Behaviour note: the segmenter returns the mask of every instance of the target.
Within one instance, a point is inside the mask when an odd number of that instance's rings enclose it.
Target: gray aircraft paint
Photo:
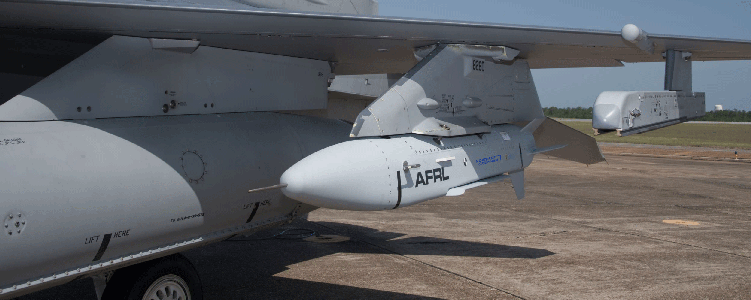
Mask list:
[[[608,91],[600,94],[594,103],[592,125],[599,132],[615,131],[622,136],[644,132],[676,124],[700,117],[705,114],[705,94],[701,92],[656,91],[652,92],[645,91],[623,92]]]
[[[0,182],[4,182],[0,194],[3,201],[0,221],[12,215],[26,223],[16,229],[14,222],[0,233],[0,247],[4,253],[0,263],[0,298],[11,295],[22,287],[27,288],[23,293],[63,282],[88,273],[103,271],[100,264],[144,251],[226,230],[224,238],[236,233],[227,229],[246,224],[257,203],[256,220],[272,220],[289,215],[299,203],[283,196],[279,190],[248,194],[249,189],[275,185],[284,170],[310,153],[345,140],[350,125],[339,121],[270,113],[231,114],[130,118],[98,120],[0,123]],[[61,274],[59,280],[38,281],[54,274]],[[164,255],[156,250],[140,260]],[[78,269],[75,277],[61,275]],[[300,213],[314,209],[307,205]]]
[[[519,51],[504,47],[473,46],[465,45],[440,45],[427,55],[411,70],[398,81],[383,95],[361,112],[353,126],[351,137],[394,135],[411,133],[436,136],[453,136],[489,132],[491,125],[518,122],[527,122],[544,117],[528,65],[524,60],[513,60]]]
[[[284,197],[279,190],[247,195],[247,190],[275,185],[284,170],[307,155],[346,138],[343,123],[302,117],[261,114],[213,114],[232,110],[296,110],[324,108],[320,94],[325,94],[329,77],[324,62],[211,48],[192,41],[153,40],[114,36],[0,108],[6,120],[38,122],[2,122],[6,154],[5,169],[22,171],[4,174],[13,188],[8,189],[7,214],[25,222],[5,237],[9,250],[20,255],[1,262],[3,270],[11,270],[0,281],[1,295],[13,296],[168,254],[172,251],[198,246],[267,224],[285,221],[299,213],[315,209]],[[471,168],[466,170],[449,183],[450,174],[431,184],[429,170],[424,170],[425,189],[414,192],[405,188],[403,206],[446,195],[449,189],[499,174],[499,170],[515,174],[517,194],[523,198],[522,168],[530,162],[534,142],[528,133],[513,138],[532,142],[531,146],[466,147],[466,158],[488,159],[498,154],[504,157],[502,168],[491,174]],[[539,106],[529,72],[522,61],[511,65],[522,70],[508,86],[521,86],[522,93],[535,95],[530,106]],[[489,86],[493,77],[503,80],[508,76],[481,76],[470,71],[461,75]],[[250,86],[263,86],[267,91],[256,98],[243,90]],[[202,71],[234,63],[237,72]],[[48,229],[61,226],[74,229],[50,237]],[[488,123],[530,119],[523,114],[519,119],[482,119]],[[256,62],[249,68],[236,63],[249,58]],[[451,160],[421,164],[427,166],[451,164]],[[418,177],[408,178],[404,172],[404,184],[414,181],[416,191]],[[269,92],[275,89],[288,89],[276,98]],[[160,109],[175,99],[177,104],[165,112]],[[196,103],[215,103],[216,107],[196,107]],[[470,107],[483,101],[469,97]],[[519,129],[507,124],[510,136]],[[33,260],[28,253],[51,260]],[[288,75],[295,80],[289,81],[279,79]],[[318,70],[315,75],[295,77]],[[46,121],[60,119],[78,119],[74,121]],[[57,247],[41,247],[50,242]],[[479,137],[455,137],[472,140]],[[6,219],[11,228],[16,224]],[[424,65],[432,61],[424,57]]]
[[[365,15],[378,15],[378,2],[373,0],[286,0],[282,1],[278,0],[235,0],[235,1],[257,7],[264,8],[303,11],[309,11],[350,14]]]
[[[624,92],[607,91],[600,94],[593,105],[593,112],[592,124],[595,134],[616,130],[618,136],[626,136],[632,134],[645,132],[691,120],[705,115],[705,92],[692,92],[692,53],[680,51],[668,50],[664,53],[666,58],[665,63],[665,75],[664,86],[666,91],[658,91],[652,92],[646,91]],[[624,40],[640,38],[641,42],[647,39],[647,34],[630,24],[623,27]]]
[[[621,62],[664,62],[661,53],[668,49],[680,49],[692,52],[694,61],[751,59],[751,41],[686,37],[651,34],[649,39],[655,43],[655,54],[649,54],[624,41],[619,31],[604,31],[502,24],[476,23],[460,21],[430,20],[374,16],[259,10],[231,1],[203,1],[199,3],[142,1],[138,0],[60,1],[0,1],[0,11],[4,11],[4,18],[0,19],[0,27],[46,30],[53,27],[56,33],[65,34],[65,41],[77,43],[114,35],[154,38],[199,40],[202,45],[214,47],[336,62],[335,73],[340,75],[355,74],[406,73],[416,62],[413,52],[414,48],[441,43],[501,44],[521,51],[519,57],[527,60],[530,68],[599,67],[623,66]],[[46,67],[33,59],[33,53],[58,54],[69,47],[28,47],[18,47],[21,55],[6,58],[13,63],[5,67],[12,73]],[[49,39],[41,35],[28,45],[55,45],[57,39]]]
[[[30,121],[168,115],[219,113],[229,112],[321,109],[326,107],[328,81],[330,77],[330,67],[328,62],[230,50],[188,44],[189,53],[180,52],[179,41],[173,41],[172,49],[165,40],[156,42],[141,38],[113,36],[85,54],[9,101],[0,107],[0,121]]]
[[[458,75],[436,67],[433,79],[462,76],[486,84],[475,68],[502,57],[518,59],[500,63],[528,72],[530,68],[620,66],[623,62],[663,61],[662,52],[677,49],[693,52],[693,61],[751,59],[751,41],[649,35],[652,51],[645,51],[616,32],[460,22],[256,9],[236,1],[33,0],[25,1],[0,1],[2,36],[14,48],[0,71],[45,77],[87,51],[103,50],[102,42],[133,40],[99,54],[118,63],[111,65],[93,58],[65,76],[56,76],[57,84],[44,83],[36,87],[34,97],[5,106],[5,116],[14,120],[78,119],[74,121],[0,122],[3,144],[0,151],[13,158],[2,160],[4,185],[2,224],[17,231],[0,238],[0,245],[14,256],[0,258],[0,298],[13,296],[227,238],[232,235],[285,221],[314,208],[283,197],[279,189],[247,194],[247,190],[272,186],[278,183],[280,172],[310,153],[343,140],[346,130],[339,122],[263,113],[213,114],[219,112],[265,110],[324,110],[328,72],[315,73],[316,79],[300,78],[307,68],[281,68],[286,82],[248,72],[243,59],[276,56],[261,67],[273,73],[277,67],[300,63],[342,74],[406,73],[422,60],[427,66],[424,47],[439,44],[461,44],[504,45],[519,52],[514,55],[479,55],[477,51],[463,56],[471,60]],[[524,167],[535,153],[545,152],[585,163],[603,160],[592,138],[572,134],[570,129],[551,120],[524,115],[507,117],[500,112],[472,117],[490,124],[463,123],[453,131],[429,127],[419,133],[444,130],[446,143],[466,133],[492,131],[491,124],[520,121],[524,133],[533,135],[538,148],[519,149]],[[454,117],[455,112],[434,117],[381,113],[390,126],[383,135],[410,134],[423,121]],[[450,194],[507,176],[502,174],[451,188],[436,179],[415,195],[405,190],[405,205],[433,195]],[[276,94],[292,93],[283,99],[254,98],[241,89],[247,84],[267,86]],[[523,84],[531,95],[535,90],[530,77],[498,76],[491,79],[503,85]],[[213,89],[204,82],[189,82],[204,77],[187,66],[199,69],[227,84],[213,94],[201,94]],[[178,103],[163,117],[159,110],[173,96],[191,97],[187,109]],[[508,171],[519,198],[523,196],[523,169]],[[460,103],[476,113],[487,99],[471,95]],[[412,146],[431,142],[427,136],[396,136]],[[193,110],[195,101],[207,103],[222,101],[216,110]],[[488,175],[473,168],[460,177],[461,182]],[[425,163],[433,169],[456,159],[441,157]],[[417,100],[420,109],[441,107],[425,98]],[[494,108],[513,107],[531,97],[514,97],[514,101]],[[354,105],[338,101],[338,112],[348,112]],[[366,173],[356,164],[337,171]],[[470,91],[474,81],[465,80],[458,89]],[[44,98],[58,93],[68,99],[61,102]],[[176,83],[182,88],[173,95],[169,86]],[[423,87],[406,91],[425,91],[429,83],[417,83]],[[415,164],[408,164],[407,172],[419,172]],[[315,6],[337,2],[315,0]],[[117,93],[102,88],[116,84]],[[39,262],[28,259],[29,254],[38,254]],[[65,90],[66,85],[76,86],[75,91]],[[455,178],[446,172],[446,183]],[[427,181],[427,169],[419,170]],[[165,234],[170,225],[176,232]],[[672,85],[682,87],[680,79]]]
[[[379,97],[388,91],[390,87],[394,85],[402,76],[402,74],[368,74],[364,75],[344,75],[336,76],[328,90],[331,92],[335,92],[347,94],[358,97],[368,99],[374,99]]]

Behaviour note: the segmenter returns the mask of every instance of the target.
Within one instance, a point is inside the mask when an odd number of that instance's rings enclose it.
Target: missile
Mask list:
[[[285,186],[282,191],[287,197],[315,206],[333,209],[366,211],[392,209],[408,206],[439,197],[462,195],[464,190],[509,177],[519,198],[523,198],[523,169],[529,166],[535,154],[560,148],[536,149],[532,132],[539,122],[533,122],[523,129],[513,125],[494,125],[489,133],[447,138],[438,138],[413,134],[382,138],[358,139],[337,144],[314,153],[298,162],[284,172],[280,179],[280,185]]]

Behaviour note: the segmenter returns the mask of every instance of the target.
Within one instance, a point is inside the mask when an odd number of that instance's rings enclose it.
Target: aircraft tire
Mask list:
[[[113,275],[105,289],[102,300],[139,300],[166,299],[203,300],[201,283],[195,268],[186,258],[179,254],[176,254],[117,270]],[[165,295],[165,291],[167,292],[173,295]]]

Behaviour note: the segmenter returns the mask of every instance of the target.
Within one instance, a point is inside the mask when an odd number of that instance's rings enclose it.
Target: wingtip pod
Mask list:
[[[642,38],[646,37],[646,33],[636,26],[637,25],[631,24],[627,24],[622,28],[621,33],[623,39],[628,41],[634,43],[641,39]]]
[[[649,38],[647,33],[635,25],[633,24],[627,24],[622,28],[621,33],[622,38],[630,43],[634,45],[638,48],[650,54],[654,54],[655,45]]]

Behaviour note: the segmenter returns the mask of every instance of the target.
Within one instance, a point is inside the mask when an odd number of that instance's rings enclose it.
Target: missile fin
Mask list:
[[[450,197],[453,196],[459,196],[465,194],[466,190],[482,186],[491,183],[499,181],[509,177],[506,175],[499,175],[492,177],[488,178],[471,183],[461,186],[449,189],[446,195]]]
[[[488,184],[485,182],[474,182],[476,183],[472,183],[462,186],[449,189],[446,195],[447,197],[458,196],[462,195],[467,191],[465,190],[469,189],[485,185]]]
[[[535,155],[550,151],[557,150],[565,147],[569,145],[567,144],[562,144],[560,145],[556,145],[548,147],[540,148],[538,148],[530,152],[530,154]]]
[[[594,164],[605,160],[601,153],[596,141],[594,138],[575,129],[549,118],[534,132],[535,144],[537,148],[544,149],[552,146],[565,144],[569,146],[560,149],[548,151],[544,154],[556,157],[585,164]]]
[[[524,170],[520,170],[520,171],[513,172],[509,172],[509,174],[514,189],[517,197],[517,199],[521,200],[525,197],[524,182]]]
[[[545,118],[537,118],[528,123],[521,131],[524,132],[532,133],[541,125],[544,120],[545,122]]]

